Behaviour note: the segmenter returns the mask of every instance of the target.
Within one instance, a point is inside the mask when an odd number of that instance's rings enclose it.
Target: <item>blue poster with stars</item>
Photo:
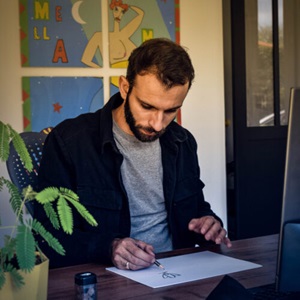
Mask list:
[[[73,118],[83,113],[93,112],[102,107],[104,103],[103,98],[103,82],[102,78],[84,77],[22,77],[23,99],[23,122],[25,131],[40,131],[45,128],[55,126],[62,121],[69,118]]]

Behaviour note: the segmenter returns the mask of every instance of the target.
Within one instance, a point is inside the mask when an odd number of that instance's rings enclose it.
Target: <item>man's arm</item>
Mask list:
[[[35,210],[35,217],[56,237],[66,250],[66,256],[59,255],[46,245],[44,241],[40,240],[39,245],[49,259],[51,267],[58,267],[84,263],[89,262],[106,262],[110,261],[110,256],[109,249],[114,237],[113,233],[109,232],[100,231],[101,227],[101,220],[97,219],[99,229],[91,228],[89,226],[78,213],[73,211],[73,217],[74,229],[72,235],[66,234],[59,230],[54,229],[46,216],[42,206],[38,206]],[[43,156],[39,172],[39,190],[49,186],[64,187],[72,190],[77,193],[76,186],[76,174],[72,164],[72,160],[63,141],[57,131],[54,128],[46,140],[43,151]],[[89,211],[94,216],[95,211]]]

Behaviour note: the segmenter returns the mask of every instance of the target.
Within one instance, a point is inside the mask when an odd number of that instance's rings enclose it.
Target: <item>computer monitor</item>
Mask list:
[[[300,88],[292,88],[290,96],[290,104],[288,124],[287,144],[286,153],[283,199],[279,243],[276,276],[276,288],[280,291],[300,291]]]

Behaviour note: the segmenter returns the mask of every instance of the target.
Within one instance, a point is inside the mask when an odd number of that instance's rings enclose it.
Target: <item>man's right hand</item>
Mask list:
[[[112,243],[112,261],[115,266],[120,269],[137,270],[149,267],[155,262],[155,256],[153,246],[141,241],[135,240],[131,238],[125,238],[121,239],[114,239]]]

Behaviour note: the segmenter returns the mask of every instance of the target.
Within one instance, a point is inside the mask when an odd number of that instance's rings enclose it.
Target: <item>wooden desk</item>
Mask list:
[[[98,299],[112,299],[116,300],[121,299],[166,299],[170,300],[175,299],[205,299],[220,281],[224,276],[217,276],[212,278],[166,287],[154,289],[143,285],[105,270],[106,265],[87,264],[70,267],[50,270],[49,274],[48,295],[48,299],[74,299],[74,274],[86,271],[94,272],[98,277]],[[204,249],[197,248],[172,251],[164,255],[164,257],[195,252],[203,250],[208,250],[226,255],[232,257],[249,261],[263,265],[263,267],[251,270],[229,274],[247,288],[273,283],[275,282],[275,277],[277,254],[278,235],[270,235],[270,236],[234,241],[231,249],[228,249],[224,246],[214,246]]]

